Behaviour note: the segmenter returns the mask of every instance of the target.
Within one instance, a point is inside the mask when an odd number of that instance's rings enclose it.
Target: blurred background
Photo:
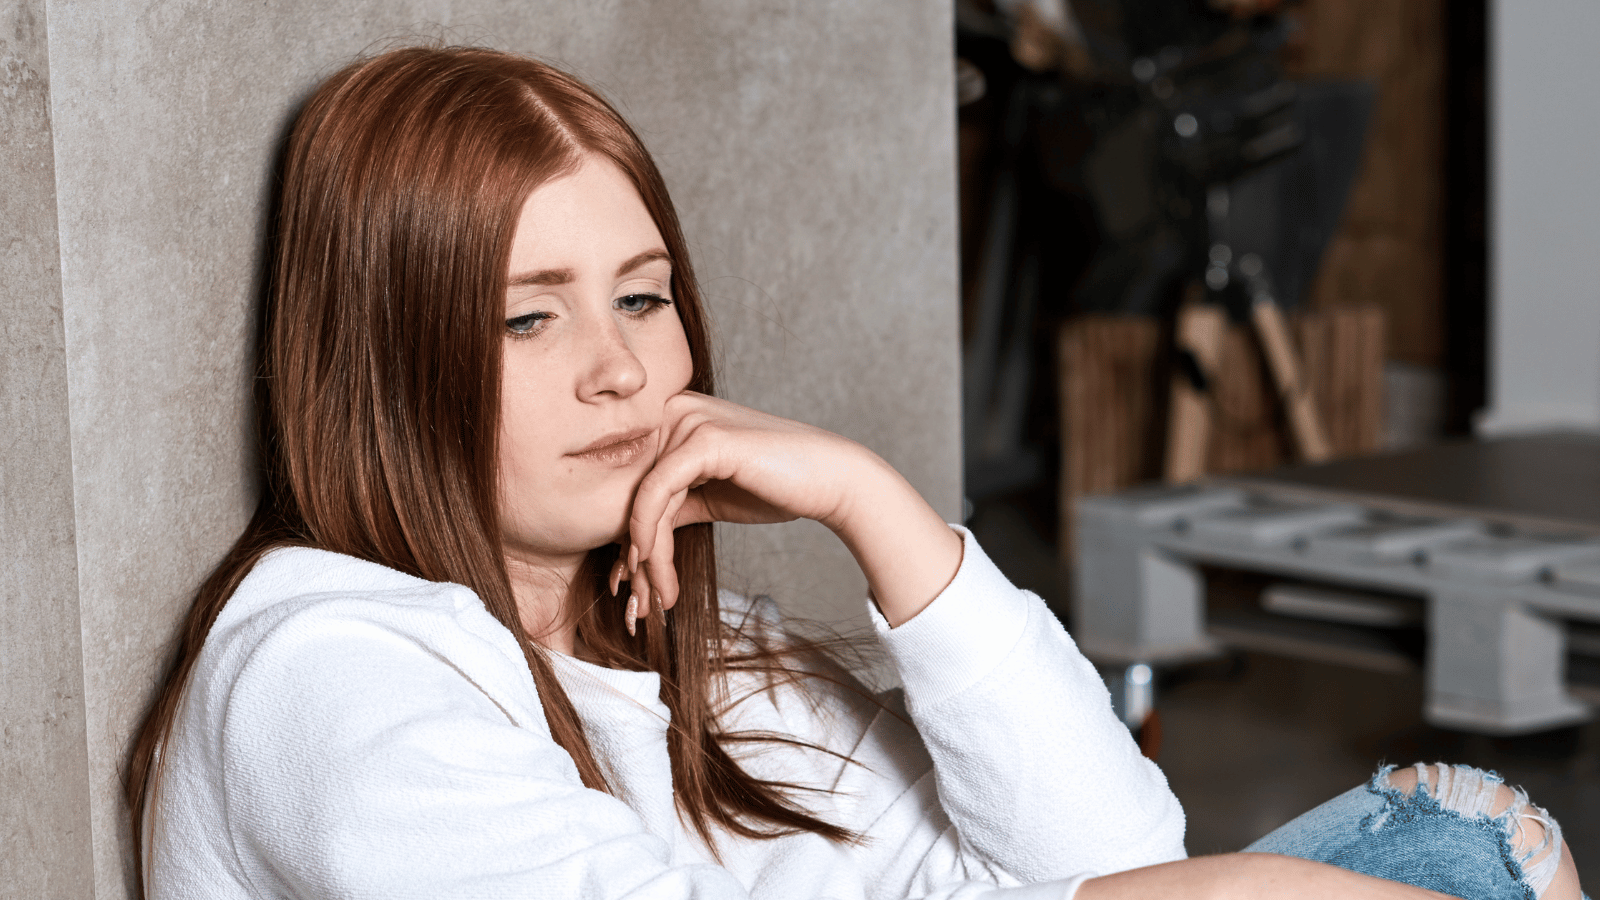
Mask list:
[[[1575,60],[1600,21],[1579,3],[1542,4],[1540,11],[1486,0],[960,0],[956,3],[965,477],[968,522],[1007,572],[1072,622],[1076,500],[1151,483],[1187,483],[1290,466],[1376,458],[1555,430],[1591,437],[1600,414],[1594,286],[1585,162],[1595,81]],[[1443,759],[1496,769],[1552,808],[1581,864],[1600,853],[1600,730],[1583,724],[1496,735],[1439,727],[1424,720],[1426,634],[1415,617],[1405,631],[1384,632],[1396,651],[1378,659],[1257,640],[1223,641],[1220,653],[1150,669],[1152,715],[1132,723],[1189,810],[1191,853],[1233,850],[1366,777],[1377,763]],[[1260,608],[1270,577],[1213,565],[1202,570],[1208,611]],[[1126,660],[1102,660],[1115,693]],[[1589,490],[1549,472],[1541,488]]]

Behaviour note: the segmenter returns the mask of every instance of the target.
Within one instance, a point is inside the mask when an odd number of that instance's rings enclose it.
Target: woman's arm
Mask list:
[[[656,467],[644,480],[635,499],[632,535],[642,577],[660,586],[670,575],[670,524],[715,520],[756,523],[805,516],[822,522],[842,538],[863,568],[888,626],[882,638],[905,684],[906,701],[934,763],[940,804],[958,829],[967,855],[1027,882],[1114,871],[1182,857],[1183,812],[1158,769],[1142,756],[1114,712],[1100,677],[1038,598],[1012,586],[969,537],[949,528],[899,474],[868,450],[835,435],[698,395],[686,395]]]
[[[1128,730],[1113,712],[1105,684],[1040,598],[1013,586],[967,534],[964,560],[952,583],[915,618],[880,635],[905,685],[907,705],[936,765],[940,803],[962,833],[963,843],[1025,881],[1107,873],[1183,858],[1184,816],[1161,771],[1140,753]]]
[[[804,517],[823,522],[845,542],[863,570],[888,627],[883,639],[904,681],[907,705],[934,765],[939,805],[955,827],[960,850],[942,865],[988,871],[1002,882],[1042,882],[1094,873],[1076,896],[1089,900],[1160,896],[1180,899],[1370,897],[1380,900],[1419,900],[1436,894],[1307,861],[1255,854],[1182,861],[1183,813],[1158,769],[1142,756],[1111,706],[1101,678],[1038,598],[1012,586],[974,543],[950,529],[900,475],[869,450],[835,435],[702,395],[686,394],[673,400],[657,465],[639,487],[631,519],[629,560],[636,584],[655,584],[665,607],[676,601],[671,530],[681,525],[704,521],[769,522]]]
[[[1416,887],[1360,874],[1326,864],[1271,854],[1240,853],[1176,861],[1091,879],[1080,886],[1074,900],[1147,900],[1158,897],[1191,900],[1348,900],[1353,897],[1368,900],[1438,900],[1450,896]]]
[[[875,475],[850,493],[834,530],[849,549],[866,576],[875,602],[890,627],[903,625],[924,610],[952,580],[963,558],[963,541],[900,474],[875,455],[863,468]]]

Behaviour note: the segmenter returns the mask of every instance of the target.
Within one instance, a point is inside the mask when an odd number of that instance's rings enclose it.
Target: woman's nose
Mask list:
[[[647,370],[629,345],[625,336],[614,320],[608,320],[597,324],[591,335],[589,361],[579,383],[580,398],[587,401],[610,395],[626,398],[644,388],[648,379]]]

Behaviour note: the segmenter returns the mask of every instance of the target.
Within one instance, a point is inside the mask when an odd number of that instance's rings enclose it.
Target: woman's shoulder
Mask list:
[[[455,584],[431,582],[370,561],[312,547],[284,546],[266,552],[244,577],[218,618],[219,624],[229,620],[247,618],[275,608],[283,612],[285,603],[299,606],[343,600],[384,604],[458,606],[466,599],[462,595],[476,599],[470,590]]]
[[[247,573],[221,611],[212,630],[213,636],[241,629],[254,630],[277,628],[296,620],[371,620],[423,631],[449,623],[477,630],[491,622],[500,632],[505,630],[490,616],[473,590],[458,584],[428,581],[373,562],[311,547],[289,546],[268,551]]]
[[[213,689],[233,694],[241,681],[256,677],[276,678],[289,669],[328,676],[306,678],[306,684],[326,684],[332,691],[354,671],[439,670],[440,678],[466,676],[481,690],[536,706],[532,682],[520,647],[511,632],[489,614],[475,593],[459,584],[432,582],[365,560],[308,547],[281,547],[265,554],[240,583],[214,623],[197,664],[196,677]]]

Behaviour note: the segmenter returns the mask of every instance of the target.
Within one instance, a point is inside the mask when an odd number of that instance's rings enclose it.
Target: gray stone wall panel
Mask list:
[[[87,775],[69,428],[67,366],[63,333],[44,0],[0,3],[0,186],[0,222],[6,223],[0,257],[0,548],[0,744],[0,894],[65,900],[88,896],[92,882],[88,796],[83,790]]]

